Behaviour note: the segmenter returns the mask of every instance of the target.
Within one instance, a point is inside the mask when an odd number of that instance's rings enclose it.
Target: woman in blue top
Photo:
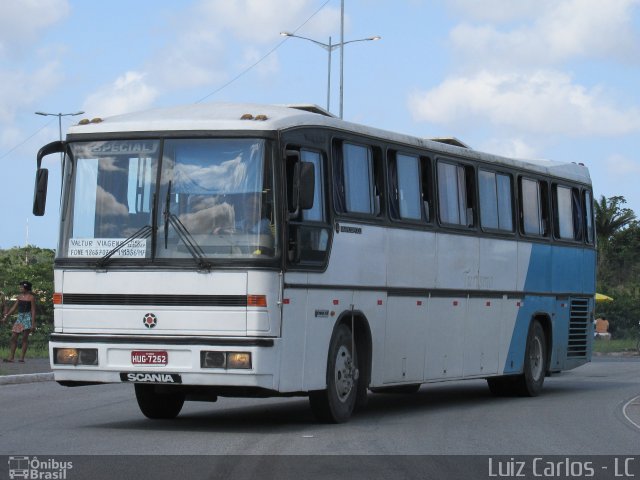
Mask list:
[[[13,305],[3,317],[3,321],[17,309],[18,317],[12,329],[12,336],[10,342],[10,356],[2,361],[13,363],[17,344],[18,336],[22,333],[22,344],[21,355],[19,362],[23,363],[28,346],[28,338],[29,334],[36,330],[36,315],[35,298],[32,292],[32,285],[29,281],[24,281],[19,283],[20,289],[20,293],[17,297],[16,301]]]

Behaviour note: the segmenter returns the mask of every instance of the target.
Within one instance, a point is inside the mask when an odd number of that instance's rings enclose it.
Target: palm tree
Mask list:
[[[614,234],[626,227],[636,220],[636,216],[632,209],[621,207],[626,203],[626,199],[622,196],[616,196],[608,198],[603,195],[594,204],[596,235],[601,245],[606,245]]]

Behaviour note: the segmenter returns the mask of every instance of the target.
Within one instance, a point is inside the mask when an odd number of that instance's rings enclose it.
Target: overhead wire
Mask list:
[[[196,103],[200,103],[219,92],[239,79],[263,61],[268,57],[287,41],[290,37],[286,37],[281,41],[258,60],[224,84],[215,90],[195,102]],[[294,28],[293,33],[297,32],[302,28],[324,8],[331,0],[326,0],[319,8],[300,25],[295,30]]]
[[[258,60],[224,84],[215,90],[196,101],[195,103],[200,103],[224,89],[239,79],[262,62],[287,41],[290,37],[286,37],[276,45]],[[1,160],[23,145],[45,128],[51,124],[53,120],[51,120],[20,143],[9,150],[0,156],[0,160]],[[302,28],[322,10],[331,0],[326,0],[323,4],[301,24],[297,28],[293,30],[293,34],[297,32]]]
[[[32,134],[17,145],[13,147],[9,150],[0,156],[0,160],[4,159],[6,157],[14,151],[26,143],[32,138],[38,134],[41,131],[50,125],[54,120],[51,120],[43,126]]]

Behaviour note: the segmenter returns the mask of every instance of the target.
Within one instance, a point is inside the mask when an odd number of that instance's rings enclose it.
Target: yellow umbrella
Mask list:
[[[596,293],[595,296],[595,301],[598,302],[607,302],[615,300],[611,297],[600,293]]]

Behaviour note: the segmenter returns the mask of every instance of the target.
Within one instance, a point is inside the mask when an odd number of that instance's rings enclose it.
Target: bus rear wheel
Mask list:
[[[173,419],[179,414],[183,406],[185,399],[184,393],[180,392],[174,392],[168,393],[162,392],[158,392],[155,385],[143,384],[135,384],[135,392],[138,405],[142,413],[147,417],[151,419]]]
[[[352,332],[344,325],[340,325],[335,330],[330,344],[327,368],[327,388],[323,390],[310,392],[309,397],[311,409],[318,420],[329,423],[343,423],[349,419],[354,410],[358,390],[359,376],[357,365],[357,354],[354,346]]]
[[[538,320],[534,320],[530,326],[529,332],[527,337],[524,362],[523,373],[519,375],[487,378],[489,388],[492,394],[498,396],[527,396],[531,397],[539,395],[542,389],[547,370],[547,351],[546,336],[543,328]]]

